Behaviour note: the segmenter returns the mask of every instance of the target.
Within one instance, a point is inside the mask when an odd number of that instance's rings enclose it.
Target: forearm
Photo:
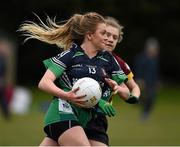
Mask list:
[[[128,99],[130,94],[130,92],[126,85],[124,84],[122,84],[118,86],[116,92],[117,90],[117,94],[124,100]]]
[[[128,88],[130,91],[131,95],[138,97],[140,96],[140,89],[138,85],[134,80],[135,79],[131,79],[129,80],[125,83]]]
[[[128,84],[126,84],[130,90],[130,94],[128,99],[124,100],[128,103],[131,104],[135,104],[139,102],[140,90],[138,85],[134,82],[133,85],[131,82],[131,86],[128,86]]]
[[[130,91],[130,94],[128,98],[124,100],[128,103],[133,104],[138,103],[140,94],[140,88],[139,87],[133,79],[129,80],[126,82],[126,85]]]
[[[140,89],[138,85],[136,84],[132,89],[131,91],[130,89],[131,95],[138,97],[140,96]]]
[[[43,91],[44,91],[50,94],[55,96],[60,97],[63,99],[66,99],[66,92],[59,88],[52,82],[48,80],[44,81],[41,81],[38,86],[40,90],[41,89]]]
[[[55,82],[53,82],[49,79],[41,79],[41,80],[38,85],[38,88],[42,90],[43,91],[47,92],[47,93],[61,98],[65,100],[69,99],[67,97],[67,93],[63,90],[57,87],[54,83]]]

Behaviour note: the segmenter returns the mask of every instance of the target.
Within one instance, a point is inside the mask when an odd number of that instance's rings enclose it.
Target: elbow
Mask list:
[[[43,80],[42,80],[38,83],[38,87],[40,90],[44,90],[45,84]]]
[[[134,88],[136,92],[136,96],[139,97],[140,97],[141,93],[140,87],[136,84],[135,88]]]

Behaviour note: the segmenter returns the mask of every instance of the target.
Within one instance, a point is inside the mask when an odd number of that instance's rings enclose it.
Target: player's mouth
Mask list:
[[[114,46],[111,44],[106,44],[106,46],[112,48]]]

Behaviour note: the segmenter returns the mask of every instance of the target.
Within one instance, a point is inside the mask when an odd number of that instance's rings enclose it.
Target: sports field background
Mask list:
[[[180,145],[180,86],[171,86],[167,86],[161,87],[152,113],[149,119],[144,122],[140,120],[140,105],[131,105],[127,104],[118,98],[115,99],[114,104],[116,108],[117,112],[116,117],[110,118],[109,121],[109,130],[108,130],[110,137],[110,145],[156,145],[160,146],[161,145],[165,146]],[[34,146],[38,145],[45,135],[42,130],[43,124],[42,122],[44,114],[43,108],[44,102],[50,100],[48,95],[43,94],[43,93],[36,89],[32,89],[33,95],[33,103],[30,112],[26,115],[18,116],[20,115],[13,115],[9,121],[5,121],[2,117],[2,114],[0,113],[0,146],[11,145],[23,145]]]

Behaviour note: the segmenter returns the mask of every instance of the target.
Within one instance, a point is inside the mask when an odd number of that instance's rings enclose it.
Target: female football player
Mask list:
[[[123,33],[122,30],[123,28],[115,18],[111,17],[106,17],[106,21],[107,25],[106,29],[107,33],[108,39],[106,46],[106,50],[110,52],[111,52],[118,62],[125,74],[127,75],[128,79],[125,83],[126,85],[129,89],[131,93],[131,96],[127,99],[125,98],[124,100],[128,103],[137,103],[139,99],[140,93],[140,89],[138,85],[133,78],[134,76],[134,75],[131,70],[128,64],[121,58],[113,52],[117,44],[121,42],[123,37],[122,38]],[[123,98],[125,97],[120,97]],[[120,92],[119,94],[121,94]]]
[[[106,17],[106,22],[107,26],[106,27],[107,35],[108,39],[106,45],[106,50],[110,52],[111,52],[118,62],[125,74],[127,75],[128,79],[125,83],[126,85],[129,89],[131,93],[129,97],[124,97],[122,92],[119,92],[120,97],[128,103],[132,104],[137,103],[140,95],[140,91],[139,87],[136,83],[133,78],[133,74],[128,65],[119,57],[114,53],[113,52],[117,44],[117,43],[121,42],[123,33],[122,31],[123,27],[121,26],[117,20],[112,17]],[[90,142],[92,146],[105,146],[109,144],[109,139],[107,133],[106,133],[108,125],[107,118],[103,115],[96,115],[96,117],[92,118],[88,123],[85,128],[86,135],[87,135]],[[115,80],[113,84],[116,85]]]
[[[97,13],[93,12],[90,12],[83,15],[79,14],[74,14],[66,23],[59,25],[54,22],[49,18],[47,19],[49,26],[45,25],[42,21],[40,25],[33,22],[23,23],[19,30],[24,32],[28,39],[34,38],[51,44],[55,44],[62,48],[66,49],[64,52],[60,53],[56,56],[44,61],[47,70],[40,81],[38,86],[40,89],[53,95],[54,97],[45,116],[45,125],[44,130],[47,135],[40,145],[45,146],[59,145],[63,146],[89,146],[91,145],[87,137],[83,128],[86,124],[96,113],[101,113],[102,115],[115,116],[115,111],[112,105],[107,101],[111,94],[112,90],[116,90],[118,93],[121,92],[125,98],[129,97],[129,91],[127,87],[121,88],[117,85],[110,87],[105,81],[102,72],[105,71],[113,80],[107,80],[111,84],[115,80],[118,84],[122,84],[127,78],[111,54],[103,50],[107,39],[105,19]],[[101,99],[96,106],[96,107],[89,109],[82,108],[84,100],[83,99],[84,95],[78,96],[75,94],[78,89],[71,90],[73,84],[82,77],[91,77],[100,83],[103,94]]]

